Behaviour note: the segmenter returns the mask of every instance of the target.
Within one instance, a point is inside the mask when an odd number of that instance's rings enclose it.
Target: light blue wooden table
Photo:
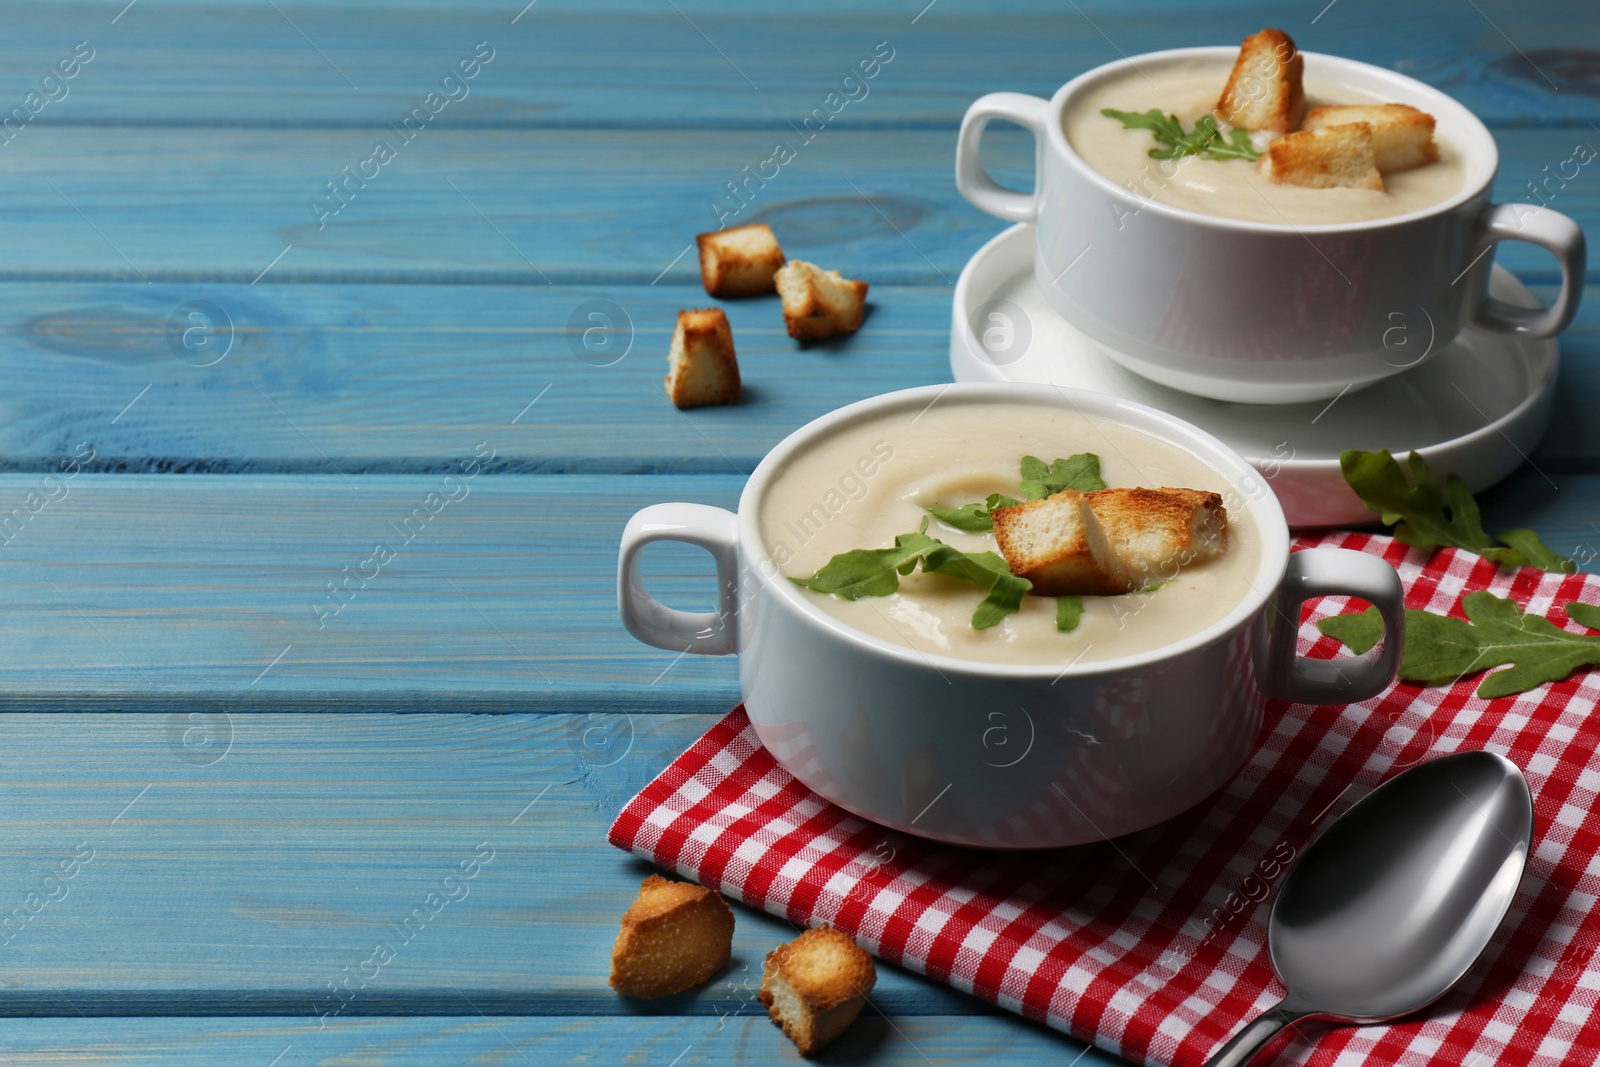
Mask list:
[[[5,3],[0,86],[0,130],[0,657],[0,914],[18,915],[0,936],[0,1064],[768,1064],[795,1060],[752,997],[762,955],[792,928],[741,908],[732,969],[704,991],[649,1006],[622,1003],[605,985],[615,923],[646,869],[603,842],[619,806],[737,699],[734,663],[652,651],[630,640],[614,618],[614,545],[633,509],[670,498],[730,505],[757,459],[788,431],[842,402],[946,378],[950,282],[998,223],[964,204],[951,182],[954,133],[967,102],[990,89],[1041,93],[1119,53],[1235,40],[1271,22],[1318,50],[1391,66],[1451,91],[1492,124],[1503,153],[1500,194],[1508,198],[1600,132],[1600,14],[1591,5],[1472,0],[1335,4],[824,2],[758,8],[728,0],[509,3],[448,12],[433,3]],[[718,220],[713,205],[882,41],[894,52],[878,77],[740,215],[778,226],[787,251],[872,281],[870,324],[849,342],[796,351],[767,301],[729,305],[750,399],[740,407],[680,414],[659,393],[675,310],[707,303],[687,243]],[[1564,348],[1556,423],[1533,463],[1486,497],[1491,526],[1534,525],[1553,546],[1589,560],[1600,543],[1600,294],[1593,290]],[[919,978],[885,968],[870,1013],[825,1061],[878,1064],[1106,1064],[1106,1057]],[[371,950],[461,862],[478,857],[475,878],[381,967]],[[707,561],[662,550],[647,575],[666,600],[705,601]],[[625,325],[619,362],[576,347],[569,326],[599,305]],[[1600,177],[1585,169],[1553,204],[1588,225],[1600,217]],[[995,131],[992,169],[1021,183],[1032,153],[1020,134]],[[1554,266],[1531,251],[1506,247],[1501,260],[1548,298]],[[392,561],[368,561],[400,528],[408,536]],[[369,163],[377,139],[401,144],[390,160]],[[406,140],[390,127],[422,106]],[[473,78],[443,81],[465,59]]]

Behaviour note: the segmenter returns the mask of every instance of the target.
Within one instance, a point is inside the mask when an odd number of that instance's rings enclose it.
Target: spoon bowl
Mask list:
[[[1309,1017],[1354,1024],[1380,1023],[1419,1011],[1445,994],[1468,970],[1490,940],[1512,902],[1533,842],[1532,796],[1519,769],[1506,758],[1487,752],[1466,752],[1428,761],[1397,775],[1357,803],[1307,847],[1284,880],[1269,921],[1269,951],[1275,970],[1289,992],[1282,1003],[1245,1027],[1210,1060],[1209,1067],[1240,1067],[1285,1026]]]

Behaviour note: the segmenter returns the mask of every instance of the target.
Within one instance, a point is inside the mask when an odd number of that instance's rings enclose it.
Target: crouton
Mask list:
[[[1353,123],[1287,134],[1274,140],[1262,156],[1259,167],[1272,182],[1314,188],[1358,188],[1382,192],[1385,187],[1375,161],[1372,127],[1365,123]]]
[[[1245,130],[1284,133],[1297,129],[1305,109],[1303,85],[1303,59],[1291,38],[1281,30],[1267,28],[1243,40],[1238,56],[1215,110],[1218,119]]]
[[[621,928],[612,952],[611,987],[624,996],[654,998],[681,992],[710,980],[729,961],[735,916],[719,893],[704,887],[651,875],[642,882],[638,896],[621,919]]]
[[[1032,594],[1044,596],[1086,595],[1116,595],[1134,589],[1133,579],[1110,545],[1097,518],[1087,505],[1084,493],[1069,488],[1045,498],[1007,507],[997,508],[990,512],[996,539],[1010,571],[1033,582]]]
[[[759,999],[768,1009],[770,1017],[804,1056],[811,1056],[838,1038],[860,1013],[877,979],[873,959],[842,931],[824,926],[805,931],[792,942],[780,946],[766,957]]]
[[[1302,130],[1315,130],[1363,122],[1371,128],[1375,164],[1380,173],[1387,174],[1413,168],[1437,161],[1440,155],[1433,139],[1435,121],[1432,116],[1409,105],[1390,103],[1378,105],[1336,105],[1313,108],[1305,117]]]
[[[713,297],[726,298],[775,293],[774,275],[787,261],[770,227],[763,222],[697,235],[702,280],[706,292]]]
[[[1184,566],[1216,557],[1226,549],[1227,516],[1219,494],[1191,489],[1114,488],[1088,493],[1085,501],[1099,523],[1110,547],[1139,587],[1175,578]]]
[[[673,403],[680,408],[738,403],[741,393],[740,375],[730,327],[724,311],[713,309],[680,310],[669,354],[669,372],[665,380],[666,393]]]
[[[787,263],[776,275],[776,286],[782,298],[782,310],[789,335],[798,340],[814,340],[857,331],[862,325],[868,282],[843,279],[837,271],[824,271],[813,264],[798,259]]]

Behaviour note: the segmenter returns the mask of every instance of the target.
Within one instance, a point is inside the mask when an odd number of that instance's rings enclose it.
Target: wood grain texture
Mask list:
[[[636,1002],[618,997],[607,985],[610,951],[623,912],[652,868],[605,842],[606,828],[623,803],[716,720],[714,715],[293,715],[222,712],[85,716],[9,715],[0,784],[7,829],[0,851],[0,915],[11,915],[73,851],[90,857],[27,922],[0,930],[0,1014],[258,1014],[337,1018],[401,1014],[493,1015],[750,1016],[764,953],[797,933],[789,923],[738,905],[733,960],[710,984],[678,997]],[[987,1006],[937,983],[885,966],[872,1001],[891,1016],[988,1014]],[[367,963],[379,943],[393,950],[387,963]]]
[[[748,473],[772,445],[796,428],[839,405],[896,389],[948,380],[949,289],[942,287],[873,287],[869,324],[855,337],[801,347],[787,336],[776,296],[727,303],[747,394],[739,407],[680,412],[662,395],[667,351],[678,309],[711,303],[701,287],[256,285],[0,284],[0,468],[47,471],[87,441],[95,454],[90,470],[174,472],[445,473],[484,440],[495,450],[493,473]]]
[[[335,1020],[320,1029],[314,1020],[253,1018],[211,1019],[146,1018],[8,1020],[0,1065],[83,1067],[215,1067],[220,1064],[260,1067],[452,1067],[587,1067],[594,1064],[640,1063],[668,1067],[761,1067],[802,1063],[775,1026],[748,1013],[726,1019],[656,1016],[625,1019],[578,1016],[462,1018],[440,1017]],[[1056,1063],[1082,1067],[1112,1067],[1123,1062],[1032,1025],[1007,1017],[885,1017],[869,1011],[813,1063],[886,1067],[1034,1067]]]
[[[6,573],[0,601],[0,708],[213,708],[448,710],[724,709],[737,700],[734,658],[687,656],[645,647],[626,635],[615,613],[615,554],[622,527],[639,506],[672,498],[733,507],[743,480],[735,476],[622,478],[386,476],[79,476],[58,484],[57,499],[28,517],[28,492],[48,492],[40,475],[0,477],[0,500],[15,501],[25,519],[0,549]],[[668,603],[702,610],[711,603],[710,561],[702,552],[664,546],[647,561],[647,582]],[[396,555],[375,563],[379,543]]]
[[[201,137],[183,127],[117,127],[32,129],[8,147],[13,209],[0,218],[0,237],[12,250],[0,279],[105,277],[140,282],[182,281],[289,282],[431,281],[452,284],[502,284],[698,282],[698,266],[687,249],[696,233],[718,228],[717,201],[731,211],[740,203],[724,185],[772,155],[772,136],[754,131],[649,131],[425,129],[407,146],[390,130],[216,129]],[[879,133],[827,130],[765,185],[753,178],[739,221],[768,220],[791,253],[884,283],[949,284],[972,251],[998,229],[997,220],[967,205],[953,189],[953,132],[912,130],[896,133],[897,152],[884,154]],[[995,139],[996,171],[1023,185],[1031,173],[1032,146],[1014,132]],[[398,154],[370,179],[344,178],[384,139]],[[1547,154],[1572,137],[1566,130],[1525,133]],[[334,180],[348,183],[340,201],[326,190]]]
[[[1600,136],[1594,9],[1505,3],[1306,6],[1142,0],[860,3],[838,0],[753,11],[739,0],[544,0],[448,10],[424,1],[3,4],[4,114],[80,39],[97,49],[70,88],[0,150],[8,197],[0,229],[0,590],[0,811],[0,916],[22,904],[78,845],[94,850],[59,898],[0,941],[0,1014],[8,1018],[0,1064],[783,1063],[793,1054],[751,1002],[749,972],[790,927],[740,908],[734,964],[706,990],[644,1007],[621,1002],[603,984],[614,925],[646,869],[602,840],[615,810],[737,698],[735,663],[647,650],[614,617],[614,547],[634,508],[672,498],[732,506],[746,471],[786,432],[857,397],[947,378],[949,282],[999,223],[961,202],[950,179],[956,124],[975,96],[1000,89],[1046,94],[1071,75],[1126,52],[1237,39],[1267,23],[1283,25],[1309,49],[1354,56],[1440,85],[1496,127],[1502,200]],[[789,251],[873,282],[873,316],[854,340],[796,351],[767,300],[729,306],[752,398],[738,409],[680,415],[658,397],[674,311],[706,302],[685,245],[733,205],[725,184],[767,157],[880,40],[895,57],[736,217],[771,221]],[[823,1063],[1116,1063],[920,978],[884,968],[872,1014]],[[1600,315],[1593,300],[1566,341],[1556,427],[1529,467],[1484,498],[1489,526],[1533,525],[1558,549],[1594,559]],[[356,163],[482,39],[497,51],[478,77],[320,228],[309,202]],[[484,844],[495,856],[339,1012],[326,989]],[[706,605],[705,557],[664,548],[646,566],[653,591],[681,607]],[[633,349],[617,364],[573,342],[611,304],[629,320]],[[1018,131],[999,129],[986,147],[997,179],[1025,186],[1033,148]],[[495,451],[463,495],[422,522],[414,516],[482,441]],[[375,541],[405,540],[398,554],[341,605],[324,588],[370,558]],[[1552,204],[1588,225],[1600,218],[1600,188],[1586,169]],[[1554,280],[1544,254],[1513,247],[1499,260],[1538,285]],[[182,331],[231,320],[233,349],[185,348]],[[45,478],[87,444],[91,473]]]
[[[970,255],[1003,224],[964,202],[953,183],[954,131],[896,130],[890,152],[880,131],[824,130],[768,183],[753,177],[742,202],[725,187],[773,154],[773,134],[757,131],[641,131],[456,129],[428,126],[370,180],[352,179],[340,202],[325,187],[369,157],[385,129],[191,129],[160,127],[31,128],[5,149],[9,209],[0,216],[0,240],[8,250],[0,280],[221,281],[264,284],[383,281],[518,285],[696,283],[692,236],[729,222],[767,221],[789,253],[882,285],[951,285]],[[1568,159],[1576,141],[1600,141],[1600,134],[1586,129],[1502,129],[1499,195],[1515,200],[1527,182]],[[1031,183],[1033,146],[1021,131],[997,130],[984,149],[995,179],[1024,189]],[[1549,203],[1587,225],[1600,217],[1600,181],[1573,179]],[[1497,260],[1535,283],[1555,278],[1552,258],[1528,244],[1505,243]],[[313,199],[342,208],[335,216],[312,210]]]
[[[776,297],[726,302],[747,395],[741,406],[681,412],[661,396],[666,352],[678,308],[708,303],[699,286],[439,286],[0,283],[0,469],[45,472],[89,446],[88,470],[117,472],[366,474],[446,473],[486,440],[495,451],[492,473],[642,474],[665,473],[747,474],[789,432],[838,406],[891,390],[948,381],[949,289],[938,287],[873,287],[868,324],[848,340],[800,347],[783,331]],[[1574,326],[1562,338],[1563,365],[1553,426],[1533,462],[1552,472],[1594,472],[1600,464],[1600,424],[1586,413],[1600,387],[1600,288],[1591,287]],[[597,348],[585,348],[584,331],[607,323],[620,332],[591,334]],[[1395,447],[1397,442],[1372,437],[1351,446]]]
[[[486,476],[460,482],[467,494],[427,520],[402,527],[415,535],[403,544],[396,529],[443,484],[442,477],[361,475],[349,484],[337,476],[121,476],[80,474],[0,547],[0,710],[31,710],[694,711],[724,710],[738,699],[735,657],[690,656],[645,647],[624,632],[615,612],[615,552],[621,528],[637,508],[667,499],[733,506],[743,482],[738,476]],[[1591,559],[1600,538],[1593,525],[1600,476],[1528,469],[1483,499],[1489,529],[1532,526],[1556,549]],[[646,583],[667,604],[704,611],[711,606],[709,557],[685,546],[654,546],[646,555]],[[0,500],[21,501],[44,484],[39,475],[0,475]],[[325,591],[328,581],[345,582],[345,569],[376,575],[338,601]],[[369,564],[377,541],[398,549],[380,568]]]
[[[1126,54],[1201,44],[1233,44],[1266,24],[1283,26],[1308,50],[1342,55],[1398,70],[1450,91],[1492,124],[1582,124],[1593,116],[1594,67],[1581,46],[1600,35],[1596,13],[1585,5],[1518,5],[1504,0],[1480,0],[1477,9],[1439,3],[1381,5],[1342,3],[1319,18],[1320,5],[1116,3],[1047,4],[897,3],[751,7],[736,3],[652,3],[591,5],[541,0],[513,24],[523,2],[444,10],[422,3],[403,4],[404,18],[389,18],[378,4],[239,3],[159,4],[144,0],[114,24],[101,5],[10,7],[0,61],[21,77],[44,69],[81,38],[99,51],[66,98],[42,111],[36,124],[268,126],[380,125],[410,109],[474,43],[488,39],[497,52],[459,107],[445,110],[451,123],[510,127],[777,128],[806,114],[880,41],[889,41],[896,54],[864,99],[839,114],[839,127],[956,126],[968,103],[983,92],[1005,89],[1046,95],[1076,73]]]

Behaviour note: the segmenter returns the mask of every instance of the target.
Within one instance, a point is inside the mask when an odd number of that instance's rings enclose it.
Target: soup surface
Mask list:
[[[997,492],[1019,497],[1020,459],[1029,454],[1049,463],[1082,452],[1096,453],[1107,486],[1182,487],[1220,492],[1229,515],[1228,549],[1220,558],[1183,568],[1174,579],[1154,590],[1109,597],[1083,597],[1084,611],[1075,631],[1058,632],[1054,597],[1024,596],[1021,610],[989,629],[975,630],[969,622],[985,591],[978,585],[919,570],[901,578],[896,594],[853,600],[796,587],[801,594],[852,627],[890,643],[954,657],[996,663],[1050,665],[1112,659],[1160,648],[1190,636],[1227,615],[1250,592],[1260,561],[1259,540],[1237,496],[1221,474],[1194,455],[1138,429],[1066,409],[981,402],[935,403],[924,412],[888,415],[850,427],[796,457],[772,479],[760,507],[758,528],[782,576],[809,577],[836,555],[854,549],[887,547],[929,518],[927,534],[965,552],[998,551],[993,534],[963,532],[928,516],[927,507],[955,508]]]
[[[1190,60],[1126,73],[1083,94],[1064,117],[1064,131],[1074,151],[1099,173],[1145,197],[1173,207],[1248,221],[1310,225],[1361,221],[1409,213],[1443,201],[1463,189],[1465,165],[1442,124],[1434,131],[1440,157],[1438,162],[1384,176],[1385,191],[1345,188],[1317,189],[1272,183],[1250,161],[1214,160],[1191,155],[1174,160],[1151,159],[1147,152],[1158,145],[1148,131],[1125,129],[1121,123],[1100,113],[1103,108],[1144,113],[1152,107],[1181,118],[1187,130],[1215,107],[1231,68],[1231,60]],[[1364,91],[1319,80],[1308,73],[1304,80],[1307,106],[1388,102]],[[1262,149],[1267,141],[1257,133],[1255,148]]]

